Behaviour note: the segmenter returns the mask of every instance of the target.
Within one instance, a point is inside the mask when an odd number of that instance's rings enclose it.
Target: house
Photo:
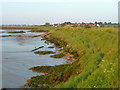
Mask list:
[[[60,26],[60,24],[53,24],[54,27],[56,27]]]
[[[75,27],[79,26],[82,27],[99,27],[100,25],[99,24],[95,24],[83,23],[71,23],[67,24],[64,24],[64,26],[68,26]],[[61,25],[59,24],[54,24],[55,27],[56,25],[56,27]]]

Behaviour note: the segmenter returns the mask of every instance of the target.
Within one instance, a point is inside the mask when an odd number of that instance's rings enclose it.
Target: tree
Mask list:
[[[96,24],[98,24],[96,20],[95,23]]]
[[[89,22],[89,24],[94,24],[91,22]]]
[[[64,22],[64,24],[71,24],[71,22]]]
[[[96,24],[103,25],[103,22],[96,22],[98,23]]]
[[[111,22],[107,23],[110,25],[111,25]]]
[[[50,23],[46,22],[45,25],[46,26],[50,26]]]
[[[107,22],[104,22],[104,25],[107,25]]]
[[[82,24],[85,24],[83,21]]]

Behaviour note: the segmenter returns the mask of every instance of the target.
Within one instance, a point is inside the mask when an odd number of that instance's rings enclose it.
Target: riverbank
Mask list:
[[[43,72],[46,74],[45,75],[33,77],[29,80],[27,85],[30,87],[53,88],[53,87],[58,88],[117,88],[118,86],[118,40],[118,36],[117,29],[115,28],[91,28],[87,29],[79,27],[58,27],[54,29],[53,29],[47,34],[42,36],[43,38],[49,42],[54,43],[55,47],[62,48],[61,52],[68,53],[72,54],[73,56],[76,60],[70,64],[54,66],[42,66],[34,67],[29,70],[31,70],[35,72]]]
[[[86,29],[75,27],[77,28],[69,27],[63,27],[61,30],[61,28],[54,31],[50,34],[49,35],[45,35],[44,38],[48,41],[55,44],[55,46],[61,48],[62,46],[64,52],[68,52],[72,54],[73,54],[74,58],[77,59],[77,60],[66,67],[63,71],[57,72],[53,71],[54,73],[50,73],[45,75],[45,77],[50,76],[52,79],[50,79],[49,83],[45,82],[41,83],[38,81],[44,80],[45,78],[42,78],[42,80],[39,76],[32,78],[31,79],[29,83],[28,81],[29,85],[34,83],[32,83],[35,79],[36,83],[35,86],[38,87],[40,86],[40,88],[43,84],[50,88],[50,87],[63,88],[117,88],[118,86],[118,47],[117,49],[118,42],[118,38],[117,29],[115,28],[94,28]],[[52,78],[53,77],[59,78],[58,77],[59,73],[61,79],[58,84],[54,84],[55,82],[54,78]],[[37,67],[39,68],[38,71],[34,70],[34,68],[31,70],[42,72],[41,67]],[[58,75],[55,75],[56,72],[57,73],[58,73]],[[60,64],[59,67],[62,67]],[[50,82],[50,81],[54,81],[54,82]],[[57,82],[59,81],[57,80],[56,80]]]

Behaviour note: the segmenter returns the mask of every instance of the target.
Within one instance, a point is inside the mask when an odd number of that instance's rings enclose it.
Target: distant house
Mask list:
[[[53,24],[54,27],[56,27],[60,26],[60,24]]]
[[[82,24],[79,26],[86,27],[84,26],[95,27],[99,27],[99,24]]]
[[[72,26],[70,27],[78,26],[80,24],[72,23],[70,24],[65,24],[65,26]]]
[[[81,27],[83,27],[88,24],[80,24]]]
[[[99,27],[100,25],[99,24],[95,24],[83,23],[66,23],[68,24],[64,24],[64,26],[68,26],[75,27],[79,26],[82,27]],[[57,27],[60,26],[60,24],[54,24],[53,26]],[[61,25],[62,26],[62,23]]]

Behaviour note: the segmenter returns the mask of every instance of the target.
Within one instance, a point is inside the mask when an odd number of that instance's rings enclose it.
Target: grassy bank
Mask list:
[[[64,77],[64,80],[61,81],[53,86],[57,88],[117,88],[118,86],[118,38],[117,29],[113,28],[92,28],[88,29],[77,27],[64,27],[62,28],[58,28],[55,30],[53,30],[48,39],[48,41],[54,42],[56,46],[59,46],[64,47],[64,51],[72,53],[74,56],[74,57],[78,59],[77,61],[73,63],[68,66],[66,66],[64,70],[59,72],[63,72],[63,75],[60,77]],[[49,74],[52,75],[56,73],[54,73]],[[48,85],[49,85],[49,83],[45,83]],[[41,70],[38,71],[41,72]],[[32,79],[33,81],[35,80],[33,79]],[[57,74],[56,77],[58,76]],[[37,79],[40,80],[42,79]]]
[[[71,27],[61,27],[53,28],[55,27],[50,27],[44,30],[50,30],[51,33],[49,35],[45,35],[45,39],[55,44],[55,46],[59,47],[63,47],[64,52],[68,52],[74,55],[74,58],[78,59],[74,63],[65,65],[51,66],[46,66],[34,67],[30,69],[34,71],[34,72],[38,72],[45,73],[45,75],[33,77],[29,80],[28,81],[28,86],[31,87],[40,87],[45,88],[43,87],[66,88],[117,88],[118,86],[118,32],[117,28],[110,28],[112,27],[106,28],[91,28]]]
[[[30,32],[48,32],[46,31],[51,30],[55,28],[51,26],[46,27],[44,26],[4,26],[0,28],[5,29],[24,29],[28,30],[28,29],[32,31]]]

